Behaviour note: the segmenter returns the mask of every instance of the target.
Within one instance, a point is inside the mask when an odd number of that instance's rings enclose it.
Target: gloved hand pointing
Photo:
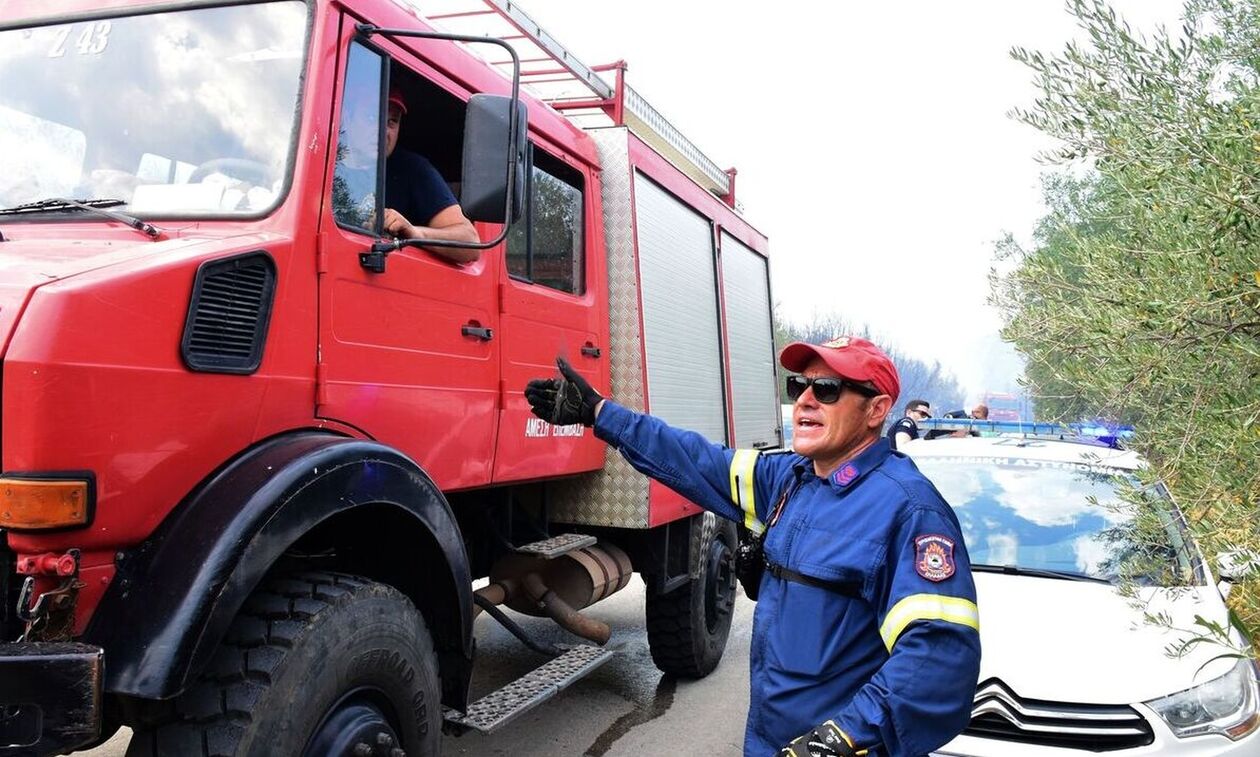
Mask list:
[[[562,378],[532,380],[527,384],[524,393],[533,413],[540,418],[556,425],[568,425],[579,423],[589,427],[594,425],[596,408],[604,398],[561,356],[556,362]]]

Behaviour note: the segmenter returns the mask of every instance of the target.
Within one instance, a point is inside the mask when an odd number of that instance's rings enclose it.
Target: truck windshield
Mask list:
[[[123,200],[116,210],[158,217],[257,215],[277,205],[289,177],[307,25],[305,3],[294,1],[107,18],[0,31],[0,209],[57,198]]]

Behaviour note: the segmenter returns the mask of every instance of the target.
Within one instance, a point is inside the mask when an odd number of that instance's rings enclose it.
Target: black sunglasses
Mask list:
[[[803,394],[806,389],[812,386],[815,399],[821,404],[831,404],[837,401],[845,389],[853,391],[868,399],[878,396],[882,393],[877,389],[863,385],[847,379],[826,377],[816,378],[811,378],[799,375],[793,375],[786,378],[786,392],[789,398],[795,401]]]

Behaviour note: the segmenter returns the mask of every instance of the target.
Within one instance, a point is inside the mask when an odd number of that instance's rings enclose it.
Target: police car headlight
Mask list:
[[[1257,689],[1257,679],[1260,674],[1255,662],[1245,658],[1225,675],[1196,687],[1159,699],[1146,702],[1168,725],[1176,736],[1185,737],[1209,734],[1220,734],[1236,740],[1254,731],[1260,724],[1260,693]]]

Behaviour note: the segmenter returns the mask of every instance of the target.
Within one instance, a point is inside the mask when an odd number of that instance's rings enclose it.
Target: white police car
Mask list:
[[[1229,627],[1227,610],[1208,566],[1183,527],[1180,514],[1162,487],[1150,493],[1166,512],[1160,532],[1162,542],[1152,549],[1148,534],[1140,543],[1132,537],[1136,521],[1116,495],[1116,485],[1143,464],[1134,452],[1077,442],[1023,437],[999,436],[915,440],[903,448],[955,509],[963,529],[977,586],[983,652],[980,680],[969,728],[935,754],[980,757],[1053,757],[1065,754],[1260,756],[1260,698],[1255,661],[1219,657],[1226,649],[1213,644],[1195,644],[1184,658],[1169,657],[1166,649],[1189,636],[1144,621],[1143,612],[1167,616],[1173,628],[1196,629],[1195,616]],[[1130,562],[1139,548],[1148,572],[1132,598],[1120,595],[1115,584],[1119,564]]]

